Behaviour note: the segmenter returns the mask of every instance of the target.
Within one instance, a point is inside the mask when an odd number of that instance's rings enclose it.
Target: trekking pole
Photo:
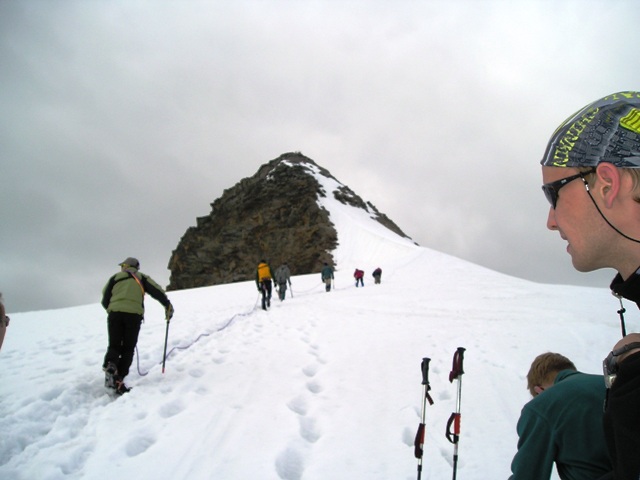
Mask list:
[[[291,284],[289,281],[289,287],[291,298],[293,298],[293,296],[294,298]]]
[[[464,372],[463,369],[463,364],[465,348],[459,346],[454,354],[452,370],[450,373],[449,378],[451,383],[456,379],[458,380],[456,402],[456,411],[452,413],[447,423],[446,438],[454,445],[453,466],[453,480],[456,480],[458,457],[458,446],[460,431],[460,423],[461,417],[460,413],[461,393],[461,377]],[[453,432],[451,432],[451,427],[452,423],[454,428]]]
[[[428,391],[431,389],[428,378],[430,358],[426,357],[422,359],[421,368],[422,374],[423,396],[422,406],[421,423],[419,424],[414,443],[414,456],[418,459],[417,474],[417,479],[421,480],[423,450],[425,431],[425,418],[426,402],[428,401],[431,406],[434,403]]]
[[[164,350],[163,355],[162,370],[162,374],[164,374],[165,370],[166,356],[168,339],[168,335],[170,320],[170,319],[167,313],[166,320],[166,330],[165,335]]]

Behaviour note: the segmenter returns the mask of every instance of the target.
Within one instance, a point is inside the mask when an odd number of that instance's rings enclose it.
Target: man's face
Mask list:
[[[601,219],[587,193],[584,182],[580,177],[567,183],[558,190],[555,209],[550,205],[547,223],[547,229],[558,231],[562,239],[568,242],[567,251],[571,257],[574,268],[579,271],[584,272],[590,271],[609,266],[603,262],[602,253],[607,251],[606,245],[601,245],[599,238]],[[577,168],[543,167],[542,172],[543,185],[578,174]]]

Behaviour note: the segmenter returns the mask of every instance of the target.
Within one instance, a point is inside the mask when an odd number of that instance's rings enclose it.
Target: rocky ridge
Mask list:
[[[337,181],[328,171],[298,152],[284,154],[261,166],[254,176],[243,179],[212,203],[210,215],[196,219],[196,226],[189,227],[172,253],[168,267],[171,272],[168,290],[175,290],[250,280],[255,279],[255,269],[259,261],[264,259],[274,268],[287,261],[293,275],[320,272],[324,262],[334,266],[332,251],[338,246],[338,236],[329,214],[318,202],[319,198],[331,194],[341,203],[366,210],[373,218],[400,236],[407,237],[394,222],[380,212],[369,202],[365,202],[348,187],[342,184],[334,192],[326,192],[311,172],[312,168],[329,178]]]

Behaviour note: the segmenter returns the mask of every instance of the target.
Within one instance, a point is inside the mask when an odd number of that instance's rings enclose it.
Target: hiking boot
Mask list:
[[[105,387],[114,389],[116,388],[115,381],[115,377],[117,373],[117,368],[115,364],[111,362],[109,362],[102,368],[105,373]]]
[[[132,388],[126,386],[122,377],[116,376],[114,376],[114,381],[115,387],[114,385],[115,392],[117,395],[121,395],[130,391],[131,389]]]
[[[108,363],[104,366],[103,367],[103,371],[108,374],[113,375],[114,375],[117,373],[117,369],[116,365],[112,362],[106,362]]]

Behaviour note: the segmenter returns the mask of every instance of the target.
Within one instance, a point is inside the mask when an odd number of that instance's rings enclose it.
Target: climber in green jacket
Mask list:
[[[130,257],[120,264],[121,271],[112,276],[103,289],[103,295],[101,303],[108,313],[108,325],[109,343],[103,364],[103,369],[106,373],[105,384],[120,394],[128,392],[129,388],[124,383],[124,378],[128,375],[130,366],[132,362],[144,313],[144,296],[146,292],[165,307],[167,323],[173,315],[173,307],[162,288],[150,277],[139,271],[139,260]]]
[[[564,356],[556,353],[543,353],[534,360],[527,376],[529,390],[534,398],[524,406],[516,428],[519,436],[518,450],[511,464],[512,475],[509,480],[537,480],[550,479],[554,461],[561,480],[596,480],[612,469],[605,441],[603,425],[603,408],[606,390],[603,375],[594,375],[578,372],[574,364]]]

